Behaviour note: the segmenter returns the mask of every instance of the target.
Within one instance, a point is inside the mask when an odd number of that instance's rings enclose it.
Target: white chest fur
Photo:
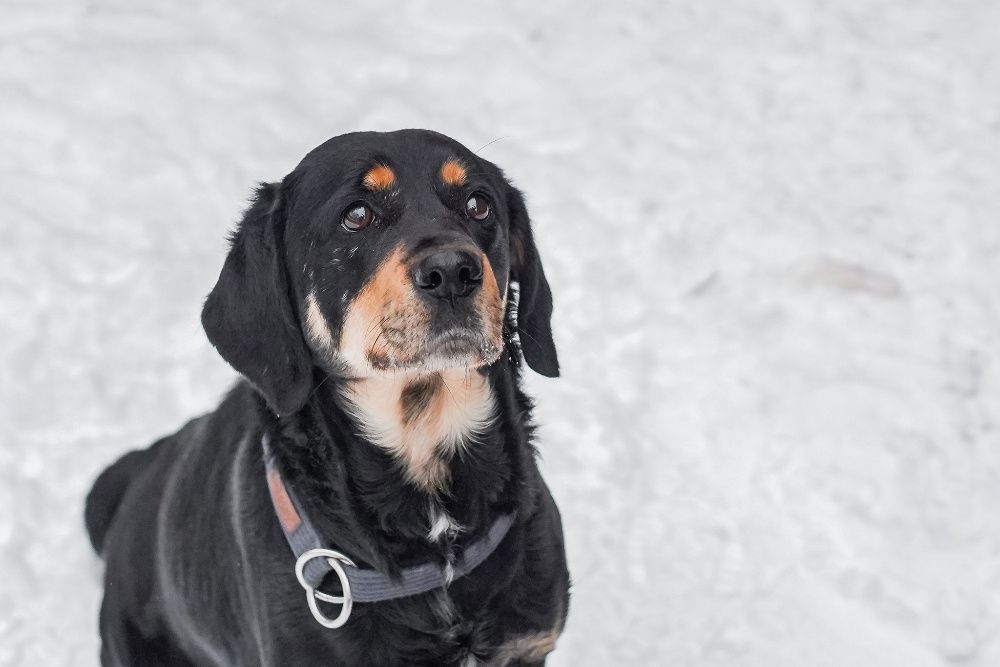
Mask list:
[[[361,435],[377,446],[391,453],[404,468],[407,480],[428,491],[435,492],[442,490],[448,482],[448,463],[453,455],[490,426],[495,416],[495,401],[487,379],[474,369],[448,369],[436,372],[407,373],[402,372],[358,379],[347,384],[343,392],[353,416],[361,426]]]

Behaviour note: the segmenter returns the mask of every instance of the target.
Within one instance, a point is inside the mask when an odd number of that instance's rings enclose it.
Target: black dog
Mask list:
[[[94,548],[106,559],[105,592],[100,620],[104,665],[543,665],[565,623],[569,587],[559,513],[535,463],[529,401],[519,388],[520,356],[543,376],[559,375],[550,326],[552,303],[523,200],[497,167],[445,136],[409,129],[391,133],[357,133],[334,138],[312,151],[280,184],[261,185],[235,234],[218,282],[204,305],[202,325],[221,355],[245,377],[216,409],[142,451],[129,453],[101,474],[87,500],[86,522]]]

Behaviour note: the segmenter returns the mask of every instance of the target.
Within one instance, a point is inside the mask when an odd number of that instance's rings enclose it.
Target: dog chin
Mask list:
[[[455,369],[473,369],[488,365],[494,362],[500,357],[502,346],[485,335],[461,330],[452,330],[431,337],[417,354],[405,354],[392,349],[386,350],[378,357],[369,357],[369,363],[374,370],[390,373],[401,371],[432,372]]]
[[[488,365],[497,359],[499,354],[492,358],[485,358],[479,354],[471,355],[449,354],[434,354],[419,361],[412,366],[413,370],[432,372],[459,369],[473,370]]]

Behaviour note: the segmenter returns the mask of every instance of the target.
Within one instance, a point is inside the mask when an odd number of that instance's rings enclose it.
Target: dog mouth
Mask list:
[[[459,358],[463,356],[473,355],[483,359],[491,359],[499,354],[499,350],[486,336],[463,329],[452,329],[431,338],[425,346],[429,354],[446,357]]]
[[[499,358],[502,346],[499,335],[491,336],[479,329],[467,327],[452,327],[416,340],[412,330],[396,327],[383,327],[380,335],[371,349],[368,356],[372,367],[382,370],[418,368],[429,369],[438,369],[462,367],[478,367],[492,363]]]

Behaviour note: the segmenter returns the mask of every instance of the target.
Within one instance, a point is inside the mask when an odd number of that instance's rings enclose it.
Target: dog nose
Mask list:
[[[415,285],[426,295],[443,299],[452,299],[466,297],[474,293],[482,283],[483,276],[482,265],[478,257],[469,252],[458,250],[441,250],[433,253],[418,261],[412,271],[412,278]]]

